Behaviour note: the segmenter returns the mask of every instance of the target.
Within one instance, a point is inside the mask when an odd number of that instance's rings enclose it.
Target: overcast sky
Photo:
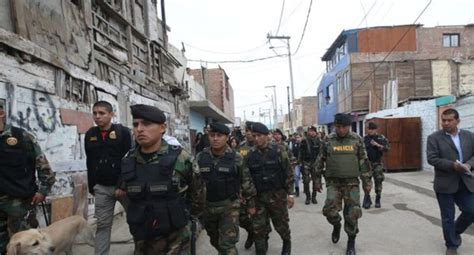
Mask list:
[[[219,64],[207,63],[205,61],[245,60],[271,56],[276,54],[270,48],[266,38],[267,32],[276,35],[279,23],[283,0],[167,0],[166,5],[167,24],[171,27],[170,42],[180,49],[182,41],[185,45],[187,59],[203,60],[202,65],[215,69]],[[343,30],[376,26],[386,26],[412,24],[425,7],[431,1],[423,0],[313,0],[309,21],[300,48],[293,57],[293,68],[295,97],[315,95],[325,64],[320,59],[326,50]],[[269,97],[273,93],[271,89],[264,89],[265,86],[276,85],[278,109],[282,106],[283,112],[287,112],[287,99],[286,88],[290,83],[288,61],[286,56],[250,63],[220,64],[226,71],[234,90],[235,108],[235,115],[243,118],[245,110],[247,119],[258,120],[258,110],[271,108]],[[424,26],[453,25],[474,23],[474,0],[433,0],[418,22]],[[292,52],[296,50],[302,34],[311,0],[285,0],[282,19],[278,35],[292,36],[290,41]],[[272,44],[278,54],[287,54],[285,43],[273,39]],[[198,62],[190,62],[188,67],[197,68],[202,64]]]

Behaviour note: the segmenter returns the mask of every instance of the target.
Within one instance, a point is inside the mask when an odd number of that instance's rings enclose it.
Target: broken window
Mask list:
[[[94,104],[97,100],[97,94],[94,86],[87,82],[83,80],[74,78],[68,74],[61,70],[57,70],[56,73],[55,83],[56,89],[56,95],[67,100],[82,103],[89,104]]]

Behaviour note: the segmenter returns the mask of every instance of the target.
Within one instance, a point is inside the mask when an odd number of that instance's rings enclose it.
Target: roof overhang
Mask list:
[[[234,120],[230,118],[221,110],[216,106],[210,102],[206,100],[202,100],[200,101],[190,101],[189,103],[190,105],[190,109],[203,115],[219,121],[225,124],[233,124]]]

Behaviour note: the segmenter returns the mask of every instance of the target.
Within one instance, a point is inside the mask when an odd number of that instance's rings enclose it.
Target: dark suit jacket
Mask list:
[[[450,194],[455,193],[458,189],[460,179],[462,179],[468,189],[472,192],[474,192],[474,177],[471,177],[465,174],[459,173],[454,171],[454,162],[460,159],[458,152],[450,136],[446,134],[442,129],[430,135],[427,142],[427,159],[429,164],[433,166],[435,171],[434,186],[434,192]],[[459,134],[460,138],[461,147],[463,155],[463,161],[474,168],[474,133],[464,130],[460,130]]]

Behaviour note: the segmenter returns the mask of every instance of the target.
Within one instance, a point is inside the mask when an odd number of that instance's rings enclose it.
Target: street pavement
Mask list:
[[[445,254],[439,210],[432,187],[433,174],[429,172],[386,173],[381,209],[371,208],[367,210],[363,209],[363,215],[359,222],[360,231],[356,240],[356,247],[358,255],[369,254],[379,255],[388,254]],[[292,233],[292,254],[345,254],[347,237],[343,231],[339,243],[333,244],[330,238],[332,227],[322,214],[322,208],[325,196],[325,191],[318,195],[318,204],[304,205],[304,197],[296,198],[295,207],[290,210],[290,226]],[[118,216],[115,221],[112,236],[112,243],[111,254],[133,254],[133,246],[124,217]],[[462,235],[463,241],[462,245],[458,250],[459,254],[474,254],[474,226],[472,226]],[[197,254],[217,254],[216,250],[209,244],[209,240],[204,230],[199,237],[197,244]],[[268,254],[280,254],[282,243],[278,234],[273,230],[270,236]],[[247,234],[242,228],[239,236],[241,240],[237,245],[240,254],[254,254],[254,247],[248,250],[243,247]],[[74,254],[93,254],[93,248],[83,244],[74,246]]]

